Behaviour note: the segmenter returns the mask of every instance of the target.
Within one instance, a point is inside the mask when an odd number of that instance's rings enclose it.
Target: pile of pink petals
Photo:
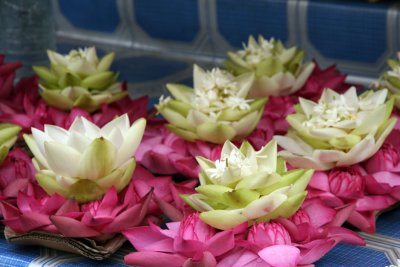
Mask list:
[[[17,233],[24,233],[34,231],[43,231],[52,233],[61,234],[67,237],[97,237],[106,236],[119,233],[123,230],[131,228],[140,224],[146,216],[149,203],[153,192],[149,191],[144,197],[140,197],[136,191],[133,182],[118,195],[114,188],[111,189],[99,200],[80,205],[76,201],[65,198],[56,194],[51,196],[47,195],[44,191],[39,188],[35,188],[28,193],[19,192],[14,205],[2,200],[0,204],[2,214],[4,218],[3,223]]]
[[[316,201],[307,203],[289,219],[280,219],[267,223],[255,223],[252,227],[248,228],[246,223],[230,230],[218,231],[200,220],[197,212],[185,216],[181,222],[171,222],[166,224],[166,230],[152,224],[123,231],[124,236],[133,244],[137,251],[125,256],[125,262],[131,265],[148,266],[160,266],[168,262],[170,266],[205,266],[209,267],[218,266],[290,266],[305,265],[313,263],[319,259],[335,246],[339,241],[362,246],[365,242],[355,233],[340,226],[349,214],[351,207],[340,211],[330,208]]]

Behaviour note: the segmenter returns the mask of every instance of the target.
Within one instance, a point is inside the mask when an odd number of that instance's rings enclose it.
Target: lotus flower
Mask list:
[[[194,189],[198,182],[197,180],[190,180],[177,184],[173,182],[171,176],[157,176],[157,178],[140,165],[135,168],[134,175],[136,178],[133,182],[135,190],[139,197],[145,197],[149,191],[154,192],[148,208],[148,215],[159,217],[163,214],[173,221],[178,221],[182,220],[184,214],[186,214],[189,209],[187,206],[179,196],[179,194],[191,194],[195,192]]]
[[[372,195],[381,195],[390,196],[397,200],[400,200],[400,131],[396,129],[389,136],[378,152],[368,160],[364,162],[365,169],[369,175],[367,176],[366,187],[366,192]]]
[[[68,55],[62,55],[49,50],[48,54],[51,64],[50,68],[38,66],[33,67],[34,71],[41,77],[40,85],[42,98],[51,106],[65,110],[69,110],[74,107],[79,107],[91,112],[99,109],[102,104],[116,101],[126,96],[127,92],[123,90],[121,84],[116,82],[118,75],[109,70],[111,64],[114,58],[114,53],[110,53],[99,60],[94,47],[83,49],[71,50]]]
[[[33,128],[32,132],[33,136],[24,135],[25,140],[34,156],[33,162],[38,172],[36,178],[40,185],[49,195],[58,194],[65,197],[74,199],[81,203],[98,199],[113,186],[120,192],[129,182],[136,164],[133,155],[141,140],[146,122],[143,118],[130,125],[128,117],[126,114],[117,118],[100,128],[83,117],[76,118],[68,131],[58,126],[46,125],[43,131]]]
[[[106,238],[113,234],[119,233],[124,230],[134,227],[140,224],[146,214],[148,204],[151,197],[151,192],[147,194],[145,198],[138,197],[135,191],[131,182],[119,195],[113,186],[107,193],[99,200],[80,205],[76,201],[67,199],[56,194],[49,196],[38,188],[29,194],[20,192],[17,199],[17,205],[13,205],[4,201],[0,202],[0,207],[4,217],[3,223],[19,234],[34,231],[42,231],[60,234],[67,237],[81,238],[86,237]]]
[[[297,211],[290,219],[280,219],[274,222],[262,223],[255,223],[248,232],[246,240],[237,240],[237,249],[230,252],[218,263],[218,267],[230,266],[234,267],[245,266],[264,266],[268,267],[273,266],[279,267],[288,266],[302,266],[314,263],[332,249],[337,243],[341,241],[357,245],[364,245],[365,243],[356,233],[336,225],[341,222],[334,222],[336,211],[318,203],[308,203],[306,207]],[[347,211],[342,213],[341,216],[346,216]]]
[[[304,56],[304,52],[294,47],[287,49],[283,46],[282,42],[272,38],[268,41],[261,36],[258,36],[258,43],[253,36],[249,36],[248,45],[244,45],[244,49],[236,52],[228,52],[229,59],[225,62],[227,69],[236,75],[241,75],[247,73],[254,73],[256,77],[256,82],[250,91],[249,97],[256,97],[290,95],[302,88],[308,78],[311,74],[315,65],[311,62],[303,65],[302,62]]]
[[[196,188],[197,194],[181,196],[191,207],[201,212],[200,218],[208,224],[218,229],[230,229],[245,222],[266,221],[280,217],[289,217],[299,208],[307,193],[305,189],[313,172],[312,170],[298,169],[287,172],[285,163],[277,158],[277,143],[273,140],[260,150],[256,152],[248,142],[244,142],[239,149],[227,140],[223,147],[220,160],[212,161],[202,157],[196,157],[202,169],[200,176],[200,186]]]
[[[373,84],[376,88],[381,89],[385,88],[389,89],[391,95],[390,97],[394,99],[394,103],[397,108],[400,109],[400,53],[397,54],[398,60],[390,59],[388,60],[388,64],[390,68],[390,70],[383,73],[380,77],[378,81],[377,81]]]
[[[0,199],[16,199],[19,191],[26,192],[29,186],[29,184],[35,180],[35,169],[32,163],[31,159],[23,150],[19,148],[14,148],[8,155],[0,167]]]
[[[242,139],[248,135],[254,130],[262,114],[263,107],[266,100],[265,98],[256,100],[246,99],[249,90],[253,80],[254,75],[250,74],[245,74],[236,78],[227,72],[217,68],[207,72],[194,64],[193,78],[194,80],[194,89],[188,87],[183,85],[173,84],[167,84],[168,89],[175,99],[169,97],[160,99],[160,103],[156,107],[157,109],[169,123],[167,128],[184,139],[190,141],[201,140],[219,144],[223,143],[227,140],[233,140]]]
[[[328,172],[316,172],[309,183],[309,198],[321,200],[327,205],[332,207],[337,208],[350,204],[354,204],[355,208],[351,213],[347,221],[363,231],[369,233],[374,233],[375,229],[376,213],[389,207],[395,203],[395,199],[388,195],[372,194],[368,194],[364,188],[371,178],[361,166],[357,165],[352,165],[354,166],[333,169]]]
[[[15,143],[18,137],[18,134],[22,128],[17,125],[5,123],[0,123],[0,164],[3,162],[7,155],[9,150]]]
[[[180,222],[166,223],[168,229],[164,230],[155,225],[139,227],[123,231],[124,236],[133,244],[138,252],[134,252],[125,256],[125,262],[130,265],[138,265],[146,267],[167,265],[173,267],[188,266],[186,267],[203,266],[211,267],[216,266],[218,257],[231,250],[235,246],[234,237],[234,230],[217,232],[199,219],[198,214],[194,213],[186,217]]]
[[[278,143],[285,151],[281,151],[280,155],[292,165],[296,167],[312,168],[316,170],[327,170],[337,166],[349,166],[364,161],[377,152],[396,123],[396,118],[389,118],[393,107],[393,100],[386,102],[387,90],[383,90],[376,92],[369,91],[358,97],[356,93],[356,89],[352,87],[345,93],[341,95],[329,89],[325,90],[321,98],[317,103],[301,98],[296,114],[288,115],[287,120],[292,128],[286,136],[274,136]]]

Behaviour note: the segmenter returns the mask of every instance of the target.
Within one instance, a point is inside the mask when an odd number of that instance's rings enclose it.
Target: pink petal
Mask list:
[[[183,265],[186,260],[186,258],[176,254],[170,254],[158,252],[135,252],[131,253],[124,257],[125,263],[133,266],[154,267],[166,266],[171,267],[179,267],[183,266]]]
[[[22,214],[19,219],[20,219],[23,231],[26,232],[32,231],[51,224],[53,223],[50,220],[48,215],[43,214],[35,212],[28,212],[23,214]]]
[[[301,253],[301,258],[299,262],[299,264],[311,264],[315,262],[325,255],[327,253],[336,245],[337,241],[332,238],[333,239],[326,239],[314,240],[306,244],[299,246]]]
[[[314,173],[309,183],[309,186],[316,189],[323,191],[330,192],[330,188],[328,179],[328,175],[325,172],[318,171]]]
[[[195,261],[192,259],[190,259],[186,260],[183,266],[184,267],[215,267],[217,263],[217,262],[214,256],[210,253],[206,251],[206,252],[203,253],[203,256],[201,260],[199,261]]]
[[[341,227],[330,227],[327,231],[327,233],[329,237],[333,237],[341,242],[356,245],[364,246],[365,244],[365,240],[355,232],[345,228]]]
[[[258,255],[266,262],[272,266],[281,267],[292,267],[297,266],[300,259],[300,250],[294,246],[286,245],[276,245],[270,246],[265,248],[258,252]]]
[[[332,221],[336,214],[335,210],[327,206],[320,201],[313,201],[308,204],[304,209],[306,211],[310,218],[311,224],[316,228],[318,228]]]
[[[373,212],[360,212],[354,211],[351,215],[348,220],[348,222],[361,230],[367,233],[371,234],[375,233],[376,225],[375,226],[376,218]]]
[[[356,203],[356,210],[359,211],[373,211],[382,210],[387,208],[396,202],[395,201],[395,200],[389,196],[365,196],[362,198],[357,200]]]
[[[225,253],[234,248],[235,244],[235,240],[233,231],[223,231],[216,234],[210,239],[206,242],[207,247],[206,250],[210,252],[215,256],[219,256]]]
[[[62,216],[53,215],[50,218],[51,221],[64,236],[71,237],[79,238],[80,237],[93,237],[101,235],[101,233],[87,226],[81,222],[71,218]]]
[[[174,252],[173,245],[173,239],[169,238],[161,233],[158,227],[155,228],[147,226],[143,226],[141,227],[137,227],[130,229],[122,231],[123,234],[131,243],[138,251],[150,251],[169,252]]]

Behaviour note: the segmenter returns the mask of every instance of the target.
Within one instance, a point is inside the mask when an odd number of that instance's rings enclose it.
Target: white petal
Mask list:
[[[187,121],[193,125],[198,125],[202,124],[206,122],[212,122],[216,120],[214,119],[213,119],[208,116],[202,112],[195,110],[191,109],[193,110],[190,110],[187,116]]]
[[[68,141],[69,136],[69,132],[66,130],[60,127],[53,125],[44,125],[44,130],[48,137],[48,141],[54,141],[62,144],[66,144]]]
[[[298,155],[312,155],[313,151],[313,148],[302,140],[302,139],[295,135],[279,136],[277,135],[273,137],[276,140],[280,147],[281,147],[285,150]]]
[[[260,171],[265,171],[270,173],[276,171],[277,159],[277,143],[276,139],[273,139],[265,146],[260,150],[256,152],[257,164],[258,166]]]
[[[56,180],[59,185],[64,188],[68,188],[73,184],[79,180],[79,179],[71,177],[62,176],[58,175],[56,175]]]
[[[357,94],[356,89],[353,85],[352,87],[347,90],[344,94],[345,99],[347,104],[351,107],[358,109],[359,107],[359,103]]]
[[[89,138],[93,140],[93,139],[101,137],[101,131],[99,127],[93,123],[89,121],[84,117],[81,117],[82,122],[85,130],[84,134]]]
[[[118,152],[116,161],[115,162],[116,166],[119,166],[125,162],[131,157],[133,156],[136,150],[140,143],[143,136],[144,130],[146,126],[146,120],[142,118],[141,118],[137,120],[136,120],[128,130],[124,135],[124,140]]]
[[[303,111],[307,117],[308,118],[312,115],[314,107],[317,105],[316,103],[307,99],[300,97],[299,100],[301,107]]]
[[[83,153],[90,144],[91,143],[91,139],[80,133],[75,131],[71,131],[70,134],[69,139],[67,144],[76,150],[81,153]]]
[[[108,135],[104,136],[107,140],[111,141],[118,150],[122,145],[124,138],[123,134],[119,128],[114,128]]]
[[[235,150],[239,152],[241,155],[240,149],[238,148],[232,143],[228,140],[224,143],[224,144],[221,151],[221,158],[228,157],[231,153],[231,152]]]
[[[253,85],[254,79],[255,77],[253,73],[247,73],[236,77],[236,79],[235,79],[238,84],[239,91],[236,94],[237,97],[246,98],[252,85]]]
[[[280,151],[277,155],[281,156],[291,165],[298,168],[308,168],[316,170],[327,170],[331,169],[336,165],[333,163],[324,163],[313,157],[307,156],[298,156],[291,153],[287,151]]]
[[[343,130],[335,128],[317,128],[313,129],[309,129],[309,134],[313,137],[315,137],[320,140],[328,140],[332,138],[336,138],[343,137],[347,135],[347,132]]]
[[[301,69],[300,75],[298,75],[289,94],[295,93],[297,91],[302,88],[305,83],[313,71],[315,67],[315,63],[311,62],[303,66],[302,67],[302,71]]]
[[[80,162],[81,156],[79,152],[72,148],[66,145],[59,144],[55,142],[45,142],[44,146],[48,162],[50,169],[54,171],[58,175],[64,176],[75,177],[78,175],[78,167]]]
[[[105,136],[109,135],[114,128],[117,128],[124,132],[128,130],[130,126],[129,118],[127,114],[126,113],[116,118],[109,122],[101,128],[101,132],[102,136]]]
[[[31,128],[31,130],[33,138],[35,141],[39,150],[43,156],[47,155],[45,154],[44,143],[47,141],[52,141],[45,132],[43,132],[35,128]]]
[[[319,161],[325,163],[331,163],[335,164],[338,160],[339,161],[345,157],[346,157],[346,153],[342,151],[338,150],[330,150],[318,149],[314,151],[313,156],[315,158]]]
[[[235,129],[237,137],[238,136],[245,136],[251,133],[257,125],[258,123],[259,111],[254,111],[239,119],[241,120],[232,123],[233,128]]]
[[[346,166],[355,164],[360,162],[366,159],[371,156],[372,156],[374,150],[375,144],[374,136],[371,134],[358,143],[339,161],[337,163],[338,166]]]

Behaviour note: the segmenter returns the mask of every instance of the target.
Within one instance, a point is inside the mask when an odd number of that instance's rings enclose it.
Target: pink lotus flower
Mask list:
[[[219,257],[233,249],[235,244],[235,239],[234,230],[224,231],[217,233],[215,229],[209,226],[200,220],[196,212],[187,216],[180,222],[167,223],[167,229],[164,230],[153,224],[149,226],[138,227],[123,231],[124,236],[133,244],[138,252],[134,252],[125,256],[125,262],[130,265],[138,265],[146,267],[157,266],[162,266],[166,264],[170,267],[177,266],[183,266],[187,267],[202,266],[212,267],[216,265]]]
[[[179,173],[190,178],[197,178],[200,171],[199,165],[195,159],[196,156],[201,156],[213,159],[219,157],[222,146],[204,142],[203,141],[189,142],[184,140],[168,130],[165,126],[165,121],[154,119],[148,121],[148,125],[141,143],[135,155],[138,162],[156,174],[170,175]]]
[[[340,93],[344,93],[352,85],[345,83],[346,75],[342,74],[337,70],[335,65],[331,65],[331,66],[323,70],[320,67],[315,61],[315,67],[312,73],[302,88],[293,95],[297,97],[295,98],[301,97],[315,101],[317,101],[321,96],[323,89],[330,88]]]
[[[133,182],[127,187],[119,195],[114,188],[110,189],[100,200],[91,202],[80,206],[76,201],[66,199],[56,194],[49,196],[35,184],[35,189],[28,193],[19,192],[16,206],[4,201],[0,201],[0,207],[4,218],[3,223],[19,234],[32,231],[43,231],[61,234],[67,237],[91,237],[108,236],[139,225],[142,221],[146,214],[148,204],[151,198],[151,191],[144,198],[140,198],[134,190]]]
[[[183,219],[184,214],[188,213],[188,210],[192,211],[186,204],[179,195],[182,194],[194,194],[194,188],[198,182],[197,180],[191,180],[178,184],[173,183],[171,176],[157,177],[154,176],[144,168],[141,165],[136,166],[133,176],[137,178],[133,181],[136,193],[137,192],[139,197],[144,197],[151,190],[153,190],[153,196],[148,207],[148,214],[158,217],[163,214],[173,221],[179,221]]]
[[[357,245],[363,245],[366,243],[357,234],[340,226],[351,211],[352,207],[347,207],[339,211],[330,208],[318,201],[309,201],[289,219],[279,219],[273,222],[265,223],[257,223],[252,226],[248,233],[246,240],[237,240],[237,248],[219,262],[217,266],[237,266],[262,266],[269,267],[274,266],[279,267],[305,265],[311,264],[318,260],[333,248],[338,242],[345,242]]]
[[[15,199],[18,195],[18,191],[26,192],[31,182],[35,181],[35,169],[32,163],[31,159],[23,150],[19,148],[15,148],[9,153],[4,161],[0,167],[0,199],[5,200]]]
[[[369,194],[382,195],[388,195],[393,197],[397,200],[400,200],[400,130],[394,129],[388,137],[383,145],[376,154],[364,163],[365,168],[369,175],[366,184],[366,190]]]
[[[354,165],[349,167],[332,169],[328,172],[315,172],[309,184],[309,199],[320,199],[327,205],[334,208],[339,208],[343,206],[351,204],[355,205],[355,208],[350,215],[347,221],[361,230],[368,233],[375,233],[375,223],[376,219],[375,214],[379,211],[387,208],[391,205],[395,203],[395,199],[388,195],[370,194],[364,190],[366,183],[372,179],[360,165]]]

